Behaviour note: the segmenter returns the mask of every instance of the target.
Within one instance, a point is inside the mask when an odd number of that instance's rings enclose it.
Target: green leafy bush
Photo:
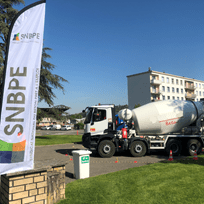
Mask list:
[[[84,128],[84,124],[82,123],[78,123],[74,125],[74,129],[77,129],[75,130],[79,129],[83,129]]]

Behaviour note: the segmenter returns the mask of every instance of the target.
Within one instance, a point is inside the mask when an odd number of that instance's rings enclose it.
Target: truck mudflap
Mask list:
[[[96,150],[97,146],[97,142],[94,140],[90,140],[92,139],[94,138],[92,138],[90,133],[85,133],[84,135],[83,133],[82,140],[82,145],[87,148],[89,149]]]

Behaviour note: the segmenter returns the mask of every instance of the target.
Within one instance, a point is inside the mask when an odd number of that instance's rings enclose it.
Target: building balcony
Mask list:
[[[192,94],[186,93],[185,96],[187,99],[192,99],[196,98],[196,94]]]
[[[153,79],[151,80],[150,81],[151,84],[159,85],[163,82],[160,80]]]
[[[194,90],[197,88],[193,85],[187,85],[189,84],[185,85],[185,89]]]
[[[160,90],[152,90],[151,88],[150,93],[153,94],[162,94],[162,91]]]

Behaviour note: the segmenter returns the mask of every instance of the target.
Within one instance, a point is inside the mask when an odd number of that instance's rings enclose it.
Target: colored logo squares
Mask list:
[[[19,38],[19,33],[15,34],[14,33],[14,37],[13,40],[20,41]]]
[[[8,143],[4,141],[0,140],[0,163],[13,163],[22,162],[24,161],[24,157],[25,151],[26,140],[23,141],[18,143]]]

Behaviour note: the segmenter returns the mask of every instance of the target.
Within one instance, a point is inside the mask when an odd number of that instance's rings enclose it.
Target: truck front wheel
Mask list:
[[[132,156],[136,157],[140,157],[145,155],[147,150],[146,148],[146,144],[145,146],[144,142],[140,141],[135,141],[131,143],[130,148],[130,152]]]
[[[201,142],[196,139],[190,139],[187,144],[187,151],[190,156],[194,156],[195,151],[196,149],[196,153],[199,154],[200,154],[200,153],[202,150]]]
[[[115,153],[115,146],[112,141],[108,140],[104,140],[100,142],[98,148],[98,152],[100,156],[104,158],[108,158],[112,157]]]

